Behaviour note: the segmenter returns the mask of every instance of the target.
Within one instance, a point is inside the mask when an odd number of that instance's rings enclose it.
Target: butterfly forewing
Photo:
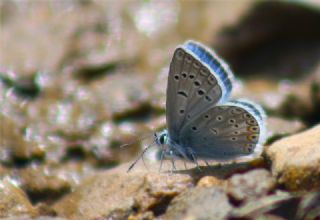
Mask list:
[[[188,123],[198,117],[202,113],[206,111],[213,106],[220,102],[223,97],[228,95],[222,94],[225,92],[230,93],[231,88],[230,75],[222,66],[217,66],[216,70],[225,74],[223,78],[215,72],[210,62],[215,59],[214,55],[207,51],[202,51],[198,50],[199,45],[194,42],[189,42],[176,49],[170,66],[167,90],[167,95],[166,110],[168,129],[170,137],[173,141],[178,142],[181,129]]]

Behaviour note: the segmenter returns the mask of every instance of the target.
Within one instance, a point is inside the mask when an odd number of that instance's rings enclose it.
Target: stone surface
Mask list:
[[[0,180],[0,218],[23,215],[29,215],[34,217],[38,215],[36,208],[34,208],[24,192],[19,188],[12,183],[9,178],[5,178],[5,179]]]
[[[158,173],[158,163],[149,166],[149,171],[142,165],[137,165],[129,174],[126,171],[130,164],[125,164],[112,170],[104,172],[86,180],[73,192],[57,203],[54,207],[59,216],[74,219],[95,219],[112,217],[118,219],[127,218],[131,215],[135,215],[140,212],[152,211],[156,213],[164,209],[169,201],[175,196],[193,185],[192,178],[186,174],[182,174]]]
[[[169,206],[165,215],[164,219],[172,220],[177,219],[197,219],[201,220],[208,219],[224,219],[228,214],[232,208],[228,201],[228,197],[223,190],[218,188],[196,187],[182,193],[173,199]]]
[[[197,185],[199,187],[209,187],[218,186],[222,186],[227,182],[223,180],[213,176],[206,176],[202,177],[198,182]]]
[[[288,120],[278,117],[273,117],[271,116],[267,118],[268,137],[271,138],[275,136],[281,137],[282,136],[296,133],[306,128],[306,126],[302,121],[298,120]]]
[[[275,195],[263,197],[257,200],[254,200],[247,203],[241,207],[236,209],[233,209],[229,214],[229,216],[235,219],[249,218],[249,219],[253,218],[254,219],[259,217],[263,217],[263,215],[267,214],[272,210],[277,209],[280,205],[281,207],[281,203],[285,203],[292,198],[291,197],[291,196],[285,193],[284,194],[280,193],[279,195]],[[291,213],[293,213],[293,210],[291,210]]]
[[[236,174],[231,177],[228,182],[228,192],[235,200],[240,201],[256,199],[266,195],[275,188],[276,182],[274,178],[272,177],[270,172],[264,169],[256,169],[243,174]]]
[[[65,194],[73,190],[84,178],[94,174],[96,172],[93,167],[88,164],[82,163],[76,163],[68,162],[70,163],[39,165],[35,165],[28,167],[15,170],[15,172],[9,176],[16,179],[19,183],[22,189],[28,193],[30,197],[37,201],[40,201],[49,203],[55,200]]]
[[[319,189],[320,185],[320,125],[319,125],[305,131],[282,139],[274,143],[266,149],[266,154],[272,164],[272,174],[277,178],[279,183],[284,185],[291,190],[302,190]]]

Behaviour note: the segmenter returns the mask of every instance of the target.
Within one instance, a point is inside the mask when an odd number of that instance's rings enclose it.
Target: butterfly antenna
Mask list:
[[[123,147],[129,146],[136,143],[141,141],[147,138],[153,134],[153,131],[152,133],[141,137],[129,143],[124,144],[119,147],[121,148],[125,148]]]
[[[143,158],[143,156],[146,152],[155,142],[154,140],[152,143],[145,148],[139,156],[130,166],[127,171],[127,173],[130,172],[131,169],[135,166],[138,161],[142,158],[143,161],[145,166],[146,166],[145,162]]]

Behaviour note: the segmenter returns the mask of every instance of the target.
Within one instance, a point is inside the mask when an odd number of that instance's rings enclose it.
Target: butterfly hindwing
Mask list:
[[[178,141],[181,129],[188,123],[198,117],[201,113],[206,111],[213,106],[222,101],[228,98],[231,91],[231,80],[233,76],[227,65],[210,50],[204,46],[192,41],[189,41],[176,49],[170,66],[167,90],[166,110],[168,129],[170,137],[173,141]]]
[[[179,138],[181,141],[181,145],[190,148],[194,155],[198,158],[221,160],[226,160],[244,157],[253,157],[261,153],[262,149],[262,144],[265,137],[265,115],[263,110],[257,105],[249,101],[243,100],[232,101],[220,106],[214,106],[184,127]]]

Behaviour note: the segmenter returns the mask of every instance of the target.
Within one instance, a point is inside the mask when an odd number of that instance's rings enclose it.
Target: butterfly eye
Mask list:
[[[167,141],[167,136],[168,135],[164,134],[159,137],[159,141],[161,145],[165,144]]]

